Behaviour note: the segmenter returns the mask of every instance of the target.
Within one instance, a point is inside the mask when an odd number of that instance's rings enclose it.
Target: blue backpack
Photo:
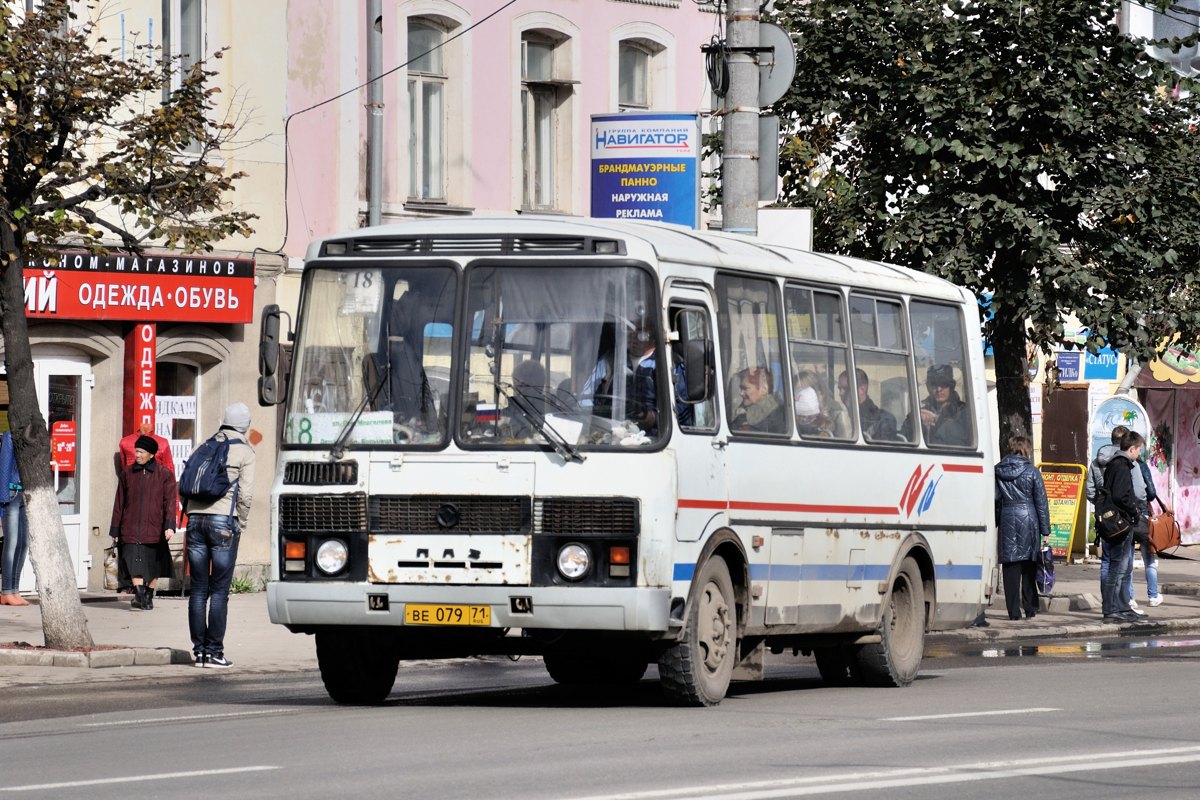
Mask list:
[[[230,482],[227,470],[228,452],[231,445],[244,442],[227,438],[219,439],[214,436],[195,449],[188,459],[178,482],[179,495],[185,501],[194,500],[204,503],[210,503],[222,498],[236,482]],[[236,488],[233,502],[236,502]]]

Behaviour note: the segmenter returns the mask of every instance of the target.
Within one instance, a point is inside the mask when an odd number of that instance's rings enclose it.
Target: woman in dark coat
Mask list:
[[[1048,504],[1042,476],[1031,462],[1032,451],[1029,439],[1023,436],[1011,436],[1008,441],[1008,453],[996,467],[996,514],[999,543],[999,560],[1002,566],[1004,594],[1009,619],[1019,620],[1023,609],[1027,619],[1035,618],[1038,608],[1036,585],[1036,565],[1044,538],[1050,535]]]
[[[120,543],[120,555],[132,582],[135,596],[131,603],[134,609],[152,610],[156,579],[171,574],[171,558],[167,544],[176,528],[177,484],[171,472],[155,461],[158,444],[153,438],[143,435],[136,440],[134,447],[134,462],[120,473],[109,534]]]

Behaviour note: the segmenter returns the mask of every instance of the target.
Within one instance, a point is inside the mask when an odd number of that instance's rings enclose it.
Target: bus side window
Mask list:
[[[782,324],[778,288],[774,280],[719,274],[715,282],[718,299],[718,323],[721,334],[721,357],[726,382],[727,404],[726,412],[731,429],[736,434],[789,434],[791,430],[792,404],[788,398],[789,371],[783,357],[781,344]]]
[[[918,441],[917,424],[911,390],[912,380],[903,309],[898,301],[862,295],[850,295],[850,318],[855,370],[853,375],[860,423],[864,439],[869,443],[912,443]]]
[[[972,408],[972,395],[966,371],[967,356],[960,312],[955,307],[914,300],[910,305],[913,348],[920,390],[925,392],[920,407],[921,426],[925,442],[932,446],[973,447],[975,442]]]
[[[847,440],[856,438],[856,409],[839,391],[839,377],[848,375],[850,360],[842,299],[840,293],[788,285],[785,290],[785,303],[789,352],[793,381],[793,402],[799,434],[805,438],[829,438]]]
[[[671,346],[672,351],[671,370],[673,399],[676,417],[681,429],[685,431],[710,433],[716,430],[717,426],[715,385],[711,383],[715,377],[715,364],[710,363],[704,368],[712,371],[713,376],[710,380],[711,387],[707,397],[690,397],[687,388],[690,379],[694,386],[698,377],[693,375],[687,369],[688,356],[684,348],[689,345],[696,347],[706,346],[710,355],[713,340],[709,316],[705,308],[694,306],[672,306],[668,312],[672,328],[677,335]]]

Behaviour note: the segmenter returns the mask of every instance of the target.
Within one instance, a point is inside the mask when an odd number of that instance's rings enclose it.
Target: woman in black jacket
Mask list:
[[[1048,503],[1041,474],[1031,462],[1032,450],[1028,437],[1017,435],[1009,438],[1007,445],[1008,453],[996,467],[996,511],[999,545],[999,560],[1002,565],[1003,585],[1006,606],[1010,620],[1019,620],[1023,609],[1028,620],[1034,618],[1038,610],[1036,583],[1036,567],[1043,539],[1050,534]]]
[[[131,603],[134,609],[152,610],[156,579],[171,574],[171,558],[167,543],[173,535],[176,526],[177,484],[173,474],[154,460],[159,445],[153,438],[143,435],[136,440],[134,448],[134,462],[120,473],[109,534],[120,543],[120,555],[132,582],[135,596]]]
[[[1123,517],[1135,523],[1141,516],[1140,504],[1134,492],[1132,472],[1145,444],[1144,438],[1136,432],[1130,431],[1123,437],[1119,446],[1122,450],[1115,454],[1105,467],[1103,488]],[[1109,557],[1109,566],[1102,583],[1102,604],[1104,620],[1112,622],[1132,622],[1140,620],[1140,616],[1132,611],[1122,586],[1124,578],[1130,567],[1132,556],[1132,538],[1128,533],[1123,541],[1115,543],[1103,542]]]

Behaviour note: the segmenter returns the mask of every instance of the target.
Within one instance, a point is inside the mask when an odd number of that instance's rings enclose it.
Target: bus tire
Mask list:
[[[913,558],[906,558],[902,563],[885,601],[880,631],[881,639],[879,643],[860,646],[858,653],[858,661],[865,684],[872,686],[907,686],[912,683],[919,671],[923,656],[925,625],[924,588],[919,568]]]
[[[321,677],[328,694],[336,703],[350,705],[378,705],[384,702],[392,689],[398,669],[399,649],[394,637],[382,631],[327,631],[316,633],[316,650]]]
[[[658,664],[661,685],[668,695],[681,704],[695,706],[712,706],[718,704],[726,695],[737,659],[737,610],[731,577],[725,561],[717,556],[707,561],[699,572],[696,595],[691,605],[681,638],[660,655]]]
[[[614,652],[602,654],[589,654],[578,652],[551,651],[544,654],[543,658],[548,674],[557,683],[565,685],[598,684],[616,685],[635,684],[642,679],[648,666],[648,661],[644,654],[632,652]]]
[[[816,648],[813,653],[819,673],[826,684],[840,687],[858,685],[862,682],[862,675],[859,666],[856,653],[852,647],[844,646]]]

